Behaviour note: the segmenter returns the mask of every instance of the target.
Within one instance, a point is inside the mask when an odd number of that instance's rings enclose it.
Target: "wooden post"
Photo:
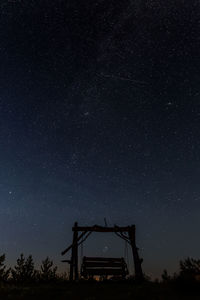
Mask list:
[[[74,230],[73,237],[71,256],[70,273],[70,281],[77,280],[78,280],[78,245],[77,241],[78,237],[78,231]],[[76,221],[73,228],[77,228],[78,224]],[[75,275],[75,279],[74,277]]]
[[[135,240],[135,227],[133,224],[131,227],[130,225],[128,232],[131,245],[132,249],[133,258],[135,269],[135,277],[137,281],[143,281],[144,278],[141,265],[142,261],[143,260],[139,258],[139,256]]]
[[[70,281],[73,281],[73,256],[71,253],[71,257],[70,270]],[[72,251],[73,253],[73,250]]]
[[[74,267],[75,281],[78,281],[79,277],[78,270],[78,232],[76,229],[74,232],[73,244],[74,242]],[[76,227],[77,229],[78,225],[77,221],[74,225],[75,229]]]

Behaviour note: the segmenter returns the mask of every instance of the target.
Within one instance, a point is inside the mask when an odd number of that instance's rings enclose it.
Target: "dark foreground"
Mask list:
[[[113,282],[100,283],[96,282],[92,283],[86,282],[74,284],[69,283],[53,285],[35,285],[29,286],[5,285],[0,287],[0,299],[36,299],[34,300],[43,299],[51,299],[58,300],[63,299],[100,300],[113,300],[140,299],[165,300],[182,299],[180,300],[189,299],[200,299],[200,286],[181,286],[159,283],[147,283],[140,285],[136,285],[132,283],[128,282],[121,283]]]

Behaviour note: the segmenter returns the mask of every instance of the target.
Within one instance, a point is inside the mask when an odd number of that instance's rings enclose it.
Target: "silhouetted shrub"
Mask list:
[[[161,274],[162,280],[162,281],[166,283],[167,282],[171,281],[172,278],[171,277],[168,273],[166,269],[164,269],[162,275]]]
[[[0,282],[6,282],[8,280],[10,273],[10,269],[6,269],[6,266],[4,265],[5,259],[5,254],[4,254],[0,256]]]
[[[180,277],[185,279],[188,280],[198,280],[199,276],[200,278],[200,260],[196,260],[188,257],[187,259],[183,260],[180,261]]]
[[[17,282],[25,283],[28,282],[35,280],[36,274],[36,272],[34,268],[34,263],[31,254],[26,260],[23,254],[22,255],[21,253],[20,258],[17,259],[17,263],[11,271],[13,280]]]
[[[41,269],[40,272],[40,280],[47,282],[49,281],[53,281],[57,279],[57,273],[56,275],[57,270],[57,266],[53,267],[53,261],[50,260],[48,256],[46,259],[42,261],[42,264],[40,268]]]

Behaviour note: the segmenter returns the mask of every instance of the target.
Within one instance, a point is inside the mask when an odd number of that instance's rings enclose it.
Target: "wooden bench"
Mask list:
[[[128,273],[127,265],[124,259],[125,258],[115,258],[95,257],[83,257],[83,259],[81,269],[81,275],[85,278],[96,276],[103,276],[107,277],[108,276],[113,276],[125,278]]]

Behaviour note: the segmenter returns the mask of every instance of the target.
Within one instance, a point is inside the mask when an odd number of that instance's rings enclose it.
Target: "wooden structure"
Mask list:
[[[81,268],[81,275],[85,278],[96,276],[104,276],[106,277],[112,275],[110,276],[115,276],[119,277],[124,278],[128,275],[128,271],[126,263],[124,259],[125,258],[115,258],[95,257],[83,257],[83,260]]]
[[[93,232],[101,232],[105,233],[112,232],[130,244],[132,250],[134,265],[135,277],[137,281],[143,281],[143,274],[141,265],[143,260],[139,258],[138,249],[136,246],[135,235],[135,225],[128,226],[122,227],[116,225],[112,227],[102,226],[97,225],[91,226],[79,226],[76,221],[72,229],[73,233],[73,240],[72,244],[61,253],[62,255],[66,254],[71,249],[71,260],[62,260],[70,264],[70,279],[71,281],[75,280],[76,282],[79,278],[78,263],[78,248],[89,236]],[[105,274],[103,269],[101,267],[101,275]],[[101,258],[98,258],[98,265],[100,262]],[[97,267],[97,259],[96,261],[96,269]],[[88,259],[86,263],[89,263]]]

